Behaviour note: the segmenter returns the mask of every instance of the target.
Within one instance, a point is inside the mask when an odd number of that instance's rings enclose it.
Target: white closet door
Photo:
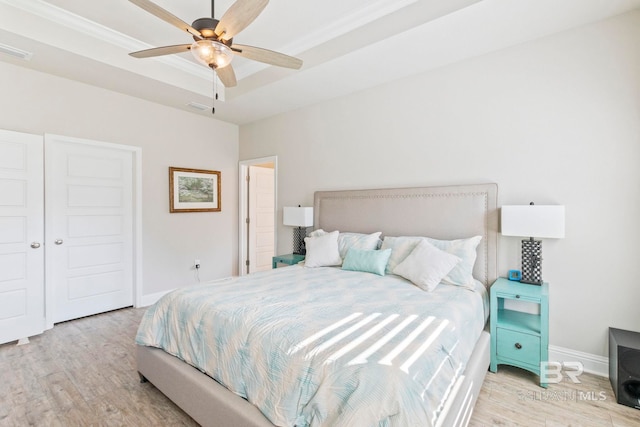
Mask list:
[[[0,344],[41,333],[45,325],[44,291],[43,196],[43,141],[41,136],[25,134],[0,130]]]
[[[99,143],[54,135],[45,135],[46,213],[47,268],[46,273],[48,296],[53,300],[51,317],[54,323],[129,306],[133,304],[133,172],[134,154],[114,144]]]
[[[252,273],[271,269],[274,252],[275,225],[274,224],[274,194],[275,190],[274,183],[274,169],[255,166],[249,166],[249,179],[249,208],[250,214],[249,241],[249,271]]]

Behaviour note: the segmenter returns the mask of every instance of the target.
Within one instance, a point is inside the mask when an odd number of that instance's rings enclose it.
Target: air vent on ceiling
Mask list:
[[[2,53],[21,59],[28,61],[33,56],[32,52],[25,51],[8,45],[0,44],[0,53]]]
[[[195,102],[192,101],[187,104],[188,107],[198,110],[203,111],[209,110],[212,108],[211,107],[206,105]]]

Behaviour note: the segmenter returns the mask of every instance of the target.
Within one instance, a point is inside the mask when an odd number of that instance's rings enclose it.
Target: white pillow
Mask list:
[[[328,233],[323,230],[324,229],[317,229],[308,234],[308,237],[315,237],[320,236]]]
[[[437,248],[426,240],[424,239],[419,242],[408,256],[399,264],[394,268],[393,273],[401,276],[409,280],[422,289],[429,292],[433,291],[441,281],[462,259],[443,251]]]
[[[305,262],[305,267],[311,267],[334,266],[340,265],[342,262],[338,248],[338,231],[333,231],[333,232],[305,238],[306,251]]]
[[[423,237],[406,236],[398,237],[385,236],[385,237],[382,243],[381,249],[392,249],[392,253],[389,259],[386,270],[386,274],[393,274],[395,267],[403,261],[413,250],[420,241],[424,239]]]
[[[483,236],[475,236],[467,239],[447,240],[440,240],[429,238],[425,239],[436,247],[448,253],[456,256],[460,258],[461,262],[456,265],[443,280],[443,283],[466,287],[470,289],[474,289],[474,284],[473,271],[477,255],[476,249]]]
[[[371,233],[373,234],[367,234],[347,232],[343,232],[339,234],[338,240],[338,244],[340,255],[344,260],[348,251],[352,248],[362,250],[374,250],[378,249],[380,242],[380,238],[381,232]]]
[[[349,249],[353,248],[363,250],[377,250],[382,243],[380,239],[381,232],[378,232],[370,234],[347,232],[340,232],[338,238],[338,246],[341,258],[344,259]],[[319,237],[328,233],[322,229],[318,229],[309,233],[309,237]]]
[[[421,240],[426,240],[437,248],[460,258],[462,260],[442,279],[443,283],[466,287],[470,289],[474,289],[473,269],[477,255],[476,249],[483,236],[475,236],[467,239],[445,240],[439,240],[427,237],[409,236],[405,236],[395,237],[385,236],[381,249],[391,248],[392,252],[387,267],[387,273],[392,274],[397,265],[401,263],[413,250]]]

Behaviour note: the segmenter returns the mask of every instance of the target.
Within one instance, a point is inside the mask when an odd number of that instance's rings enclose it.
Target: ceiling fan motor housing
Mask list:
[[[192,27],[200,32],[205,39],[213,40],[218,41],[230,47],[233,39],[226,40],[218,37],[215,32],[215,28],[218,26],[219,20],[213,18],[207,17],[197,19],[192,23]],[[198,38],[194,36],[194,40],[198,41]]]

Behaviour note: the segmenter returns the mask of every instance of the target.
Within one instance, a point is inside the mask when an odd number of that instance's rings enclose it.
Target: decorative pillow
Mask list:
[[[458,257],[462,260],[444,277],[443,282],[449,284],[466,287],[470,289],[474,289],[473,269],[477,255],[476,249],[483,236],[475,236],[467,239],[447,240],[440,240],[429,238],[424,238],[436,247],[448,253]]]
[[[443,283],[466,287],[470,289],[474,289],[473,269],[477,255],[476,249],[483,236],[475,236],[467,239],[447,240],[439,240],[427,237],[411,236],[405,236],[395,237],[385,236],[381,249],[392,248],[392,254],[389,260],[386,270],[387,274],[392,274],[397,265],[403,261],[413,250],[421,240],[426,240],[437,248],[454,255],[462,259],[443,280]]]
[[[409,280],[422,289],[429,292],[433,291],[441,281],[461,260],[456,256],[448,253],[437,248],[425,239],[422,239],[405,259],[394,268],[393,273],[401,276]]]
[[[339,266],[342,261],[338,249],[338,231],[332,231],[334,232],[322,234],[318,236],[305,238],[306,251],[305,262],[305,267]]]
[[[308,237],[317,237],[328,233],[323,230],[324,229],[316,229],[308,234]]]
[[[380,239],[381,232],[371,233],[373,234],[367,234],[348,232],[340,232],[338,238],[338,245],[341,258],[344,259],[349,249],[353,248],[365,250],[374,250],[379,248],[382,243]],[[315,237],[327,234],[327,232],[322,229],[318,229],[309,233],[309,237]]]
[[[371,233],[373,234],[367,234],[347,232],[340,232],[338,239],[338,245],[340,254],[343,259],[345,258],[349,250],[353,248],[363,250],[374,250],[379,249],[381,232]]]
[[[372,273],[383,276],[385,275],[385,269],[389,258],[391,254],[391,249],[381,250],[363,250],[355,248],[352,248],[347,251],[342,267],[343,270],[359,271]]]
[[[423,237],[411,236],[394,237],[386,236],[385,237],[382,243],[381,249],[391,249],[392,251],[386,269],[386,274],[393,274],[395,267],[403,261],[413,250],[420,241],[424,239]]]

